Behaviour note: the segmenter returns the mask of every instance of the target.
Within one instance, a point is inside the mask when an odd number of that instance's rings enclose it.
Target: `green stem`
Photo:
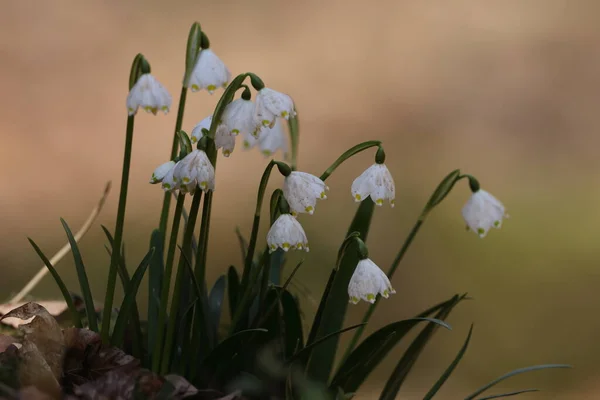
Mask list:
[[[425,219],[427,214],[423,213],[419,218],[409,234],[402,247],[396,256],[387,274],[388,278],[391,279],[397,268],[421,227]],[[356,346],[364,330],[366,325],[358,327],[353,336],[345,352],[344,356],[340,365],[347,359]],[[361,323],[366,324],[370,319],[381,299],[377,299],[377,301],[370,305],[361,322]]]
[[[185,194],[179,194],[177,200],[171,232],[165,266],[165,270],[163,278],[159,308],[159,312],[157,320],[157,338],[154,347],[152,365],[152,370],[157,373],[160,366],[161,352],[163,345],[163,340],[165,331],[164,326],[168,304],[169,294],[175,253],[177,246],[177,241],[181,217],[185,200]],[[170,191],[166,193],[170,196]]]
[[[351,157],[369,148],[374,147],[381,147],[381,141],[366,141],[355,146],[346,151],[321,175],[320,179],[324,181],[345,161]]]
[[[184,113],[187,95],[187,87],[182,87],[175,127],[171,151],[169,160],[172,160],[176,158],[178,147],[178,133],[181,129]],[[165,192],[164,196],[159,225],[160,232],[166,237],[166,231],[171,199],[171,192]]]
[[[128,186],[134,127],[134,115],[130,115],[127,120],[125,148],[118,208],[114,239],[107,285],[107,289],[105,298],[101,331],[101,336],[104,343],[109,343],[111,314],[114,297],[118,267],[121,253],[120,251],[122,242]]]
[[[294,172],[297,168],[297,162],[299,139],[299,124],[297,114],[296,116],[290,117],[288,121],[289,131],[290,129],[291,153],[291,168]]]
[[[475,179],[469,175],[460,175],[460,170],[457,169],[449,173],[438,185],[430,197],[417,221],[413,227],[400,250],[394,260],[387,274],[388,278],[391,279],[396,270],[413,241],[425,220],[434,207],[441,203],[451,191],[458,180],[465,178]],[[346,359],[357,344],[364,329],[364,325],[356,330],[347,348],[342,360]],[[362,323],[367,323],[372,315],[379,302],[377,301],[369,307],[363,318]]]
[[[257,240],[260,221],[261,210],[265,192],[272,169],[277,164],[272,159],[267,166],[261,178],[258,193],[253,224],[247,252],[246,255],[245,264],[243,272],[241,284],[242,290],[246,291],[252,265]]]
[[[160,374],[165,374],[168,370],[170,363],[174,337],[180,300],[182,281],[186,271],[185,262],[185,255],[191,260],[191,242],[195,226],[202,194],[201,190],[197,188],[192,201],[188,223],[184,234],[182,246],[184,254],[180,257],[178,267],[171,305],[171,309],[164,347],[162,355]]]

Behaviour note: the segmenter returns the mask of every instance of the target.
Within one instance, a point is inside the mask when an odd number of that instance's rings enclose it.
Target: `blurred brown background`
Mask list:
[[[600,91],[600,3],[591,0],[403,1],[245,1],[114,1],[92,2],[4,0],[0,13],[0,168],[2,191],[0,197],[2,288],[5,298],[19,290],[41,265],[25,238],[30,235],[50,254],[66,242],[58,218],[62,215],[76,230],[96,203],[107,179],[115,186],[100,222],[114,229],[126,117],[125,100],[130,62],[138,51],[146,54],[155,75],[172,92],[176,110],[188,27],[195,19],[201,22],[216,52],[235,74],[249,70],[258,73],[270,87],[292,94],[301,118],[300,168],[318,175],[342,152],[362,139],[383,139],[397,187],[396,209],[377,208],[369,243],[372,258],[386,270],[436,183],[454,167],[478,176],[483,186],[506,204],[511,217],[500,231],[494,230],[484,240],[465,232],[460,210],[470,193],[464,181],[430,217],[392,282],[398,293],[379,307],[370,329],[411,315],[458,292],[468,291],[476,300],[462,304],[451,318],[453,332],[439,332],[417,365],[402,393],[406,399],[420,399],[458,351],[471,322],[475,323],[474,337],[464,360],[443,391],[442,398],[458,398],[506,371],[531,364],[558,362],[576,365],[575,370],[538,372],[503,384],[497,390],[539,387],[546,391],[522,399],[599,399],[598,288],[600,284],[598,236],[600,229],[598,142]],[[356,206],[348,191],[353,178],[372,163],[372,152],[354,158],[329,179],[329,200],[319,203],[315,216],[301,218],[312,245],[295,286],[309,289],[303,305],[311,318],[337,251]],[[219,162],[209,275],[211,282],[231,264],[240,265],[234,228],[249,233],[257,184],[266,161],[260,154],[237,149],[230,159]],[[137,119],[125,239],[131,265],[143,256],[152,228],[157,224],[162,195],[160,188],[146,184],[154,167],[167,160],[176,111],[165,117],[140,114]],[[108,262],[98,224],[80,243],[91,274],[95,297],[102,299]],[[190,95],[183,127],[188,129],[211,112],[218,97],[203,92]],[[371,381],[372,389],[380,387],[403,349],[399,348]],[[59,292],[49,276],[33,293],[38,298],[57,298]],[[70,288],[78,287],[73,265],[69,258],[58,265]],[[349,324],[358,321],[367,306],[352,306]],[[357,398],[371,398],[369,386]]]

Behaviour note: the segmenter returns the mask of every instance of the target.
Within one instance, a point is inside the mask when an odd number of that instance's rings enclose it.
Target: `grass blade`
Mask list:
[[[325,302],[322,313],[319,317],[319,324],[316,338],[324,337],[331,333],[339,331],[343,325],[348,304],[347,290],[349,282],[359,260],[355,242],[348,247],[339,265],[339,269],[334,277],[329,294],[320,301]],[[319,354],[310,358],[307,368],[308,375],[318,381],[327,382],[332,372],[340,336],[336,336],[320,347]],[[369,197],[360,203],[346,236],[354,232],[358,232],[362,240],[366,242],[375,204]]]
[[[283,289],[281,292],[279,301],[281,304],[285,329],[284,344],[284,356],[289,357],[293,355],[296,350],[304,347],[304,340],[301,314],[298,302],[289,291]]]
[[[288,361],[288,364],[296,360],[301,360],[301,362],[306,362],[309,358],[314,348],[334,337],[339,336],[339,335],[348,331],[353,330],[363,325],[364,324],[358,324],[340,330],[336,332],[334,332],[315,341],[303,348],[292,356]]]
[[[210,292],[208,300],[208,305],[210,314],[210,318],[213,326],[213,338],[215,339],[215,343],[218,336],[218,332],[220,324],[220,320],[222,311],[222,306],[224,298],[226,283],[226,279],[225,275],[221,275],[217,280],[213,286]]]
[[[122,345],[126,328],[132,314],[133,308],[138,290],[146,270],[156,250],[152,247],[143,259],[135,271],[126,291],[113,330],[111,338],[111,344],[116,347],[120,347]]]
[[[443,385],[452,373],[464,355],[469,344],[473,329],[473,325],[471,325],[468,335],[462,347],[459,352],[455,358],[435,384],[424,397],[423,400],[431,400]]]
[[[92,331],[99,332],[98,327],[96,311],[85,268],[79,248],[71,231],[65,220],[61,218],[60,220],[66,233],[68,240],[69,241],[74,259],[78,277],[85,306],[89,327]],[[111,310],[103,310],[103,312],[111,313]]]
[[[502,394],[492,395],[481,398],[477,400],[487,400],[501,398],[506,397],[510,397],[525,393],[537,392],[541,390],[538,389],[533,388],[535,389],[526,389]]]
[[[155,255],[152,259],[149,266],[148,295],[148,314],[147,319],[149,328],[147,334],[149,358],[151,359],[157,338],[157,330],[165,327],[158,327],[158,316],[160,308],[160,299],[164,274],[164,237],[160,230],[155,229],[152,233],[150,243],[150,248],[155,248]]]
[[[387,382],[380,396],[380,400],[392,400],[396,398],[399,391],[406,378],[423,350],[435,332],[437,327],[432,324],[424,328],[419,335],[415,338],[398,363]],[[435,319],[444,320],[448,317],[453,308],[462,300],[464,296],[460,297],[456,296],[435,315]]]
[[[485,385],[470,395],[465,398],[465,400],[471,400],[478,396],[497,384],[508,378],[524,373],[539,370],[557,368],[572,368],[572,366],[564,364],[547,364],[543,365],[539,365],[522,368],[514,370],[497,378],[489,383]]]
[[[239,298],[240,287],[240,283],[239,274],[234,266],[230,266],[228,270],[227,276],[228,290],[228,295],[230,314],[230,318],[233,319]]]
[[[52,264],[44,254],[36,243],[30,238],[28,238],[30,243],[40,258],[46,266],[50,272],[57,284],[61,292],[70,311],[72,318],[74,326],[78,328],[83,328],[82,322],[79,313],[74,305],[73,300],[66,286],[60,277],[56,270]]]

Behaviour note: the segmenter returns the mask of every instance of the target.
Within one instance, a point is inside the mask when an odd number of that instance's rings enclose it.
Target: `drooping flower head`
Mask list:
[[[503,218],[507,218],[504,205],[492,195],[486,191],[478,188],[478,183],[474,188],[478,190],[473,191],[472,195],[465,205],[462,210],[462,214],[468,228],[476,233],[479,237],[483,238],[492,227],[497,228],[501,227]]]
[[[153,184],[160,183],[170,170],[174,168],[175,164],[175,162],[173,161],[169,161],[157,167],[153,173],[149,183]]]
[[[156,115],[159,110],[168,113],[172,100],[171,96],[164,86],[158,82],[155,77],[148,73],[141,75],[135,84],[131,89],[127,97],[126,104],[129,115],[134,115],[140,106],[146,111],[151,112]]]
[[[202,128],[203,129],[209,130],[212,122],[212,115],[205,118],[195,125],[191,132],[190,140],[192,144],[194,144],[198,142],[203,136]]]
[[[325,191],[329,189],[321,179],[313,175],[303,172],[293,171],[285,178],[283,186],[283,194],[289,205],[292,215],[296,215],[299,213],[305,213],[313,215],[317,199],[327,199]]]
[[[385,273],[368,257],[359,261],[349,283],[348,290],[349,299],[350,303],[357,304],[361,299],[370,303],[374,303],[378,294],[387,299],[390,294],[396,293]]]
[[[259,91],[256,98],[255,121],[265,126],[273,126],[277,117],[285,118],[287,120],[291,116],[295,116],[296,114],[293,101],[290,96],[265,87],[260,90]]]
[[[175,171],[179,162],[176,162],[169,170],[165,175],[162,180],[162,184],[161,186],[164,191],[175,191],[179,190],[179,186],[174,174]]]
[[[219,124],[215,133],[215,145],[218,149],[222,149],[222,152],[225,157],[229,157],[235,147],[235,142],[236,136],[229,131],[228,127],[223,124]],[[210,116],[205,118],[192,129],[190,140],[192,144],[196,143],[204,136],[203,129],[209,130],[212,122],[212,116]]]
[[[255,103],[249,99],[240,98],[233,101],[227,105],[222,115],[222,123],[227,126],[231,134],[236,135],[240,134],[244,135],[251,134],[257,135],[258,130],[260,130],[261,125],[256,122],[255,117]]]
[[[173,173],[175,182],[179,185],[179,189],[186,192],[193,193],[198,185],[204,191],[214,190],[215,186],[215,172],[214,168],[205,152],[201,150],[195,149],[180,161],[175,168]]]
[[[280,248],[287,252],[288,250],[293,249],[309,251],[308,241],[305,233],[301,225],[294,217],[289,214],[281,214],[273,224],[270,229],[267,235],[267,242],[270,252],[274,251],[278,248]]]
[[[273,127],[271,128],[267,126],[262,128],[258,140],[258,145],[262,154],[269,157],[275,153],[280,149],[283,151],[285,157],[288,151],[287,142],[287,135],[279,118],[277,119]]]
[[[211,94],[218,88],[222,87],[226,87],[231,77],[230,71],[215,53],[210,48],[201,50],[191,75],[189,82],[192,92],[194,92],[205,89]]]
[[[381,206],[386,198],[389,201],[392,208],[394,206],[395,192],[395,184],[393,178],[385,164],[375,163],[364,171],[362,174],[353,181],[351,188],[352,195],[356,202],[360,202],[370,196],[374,203]]]

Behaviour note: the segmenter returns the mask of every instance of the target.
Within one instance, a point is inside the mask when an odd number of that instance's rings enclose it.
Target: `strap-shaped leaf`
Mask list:
[[[425,396],[422,400],[431,400],[443,385],[452,373],[464,355],[469,344],[473,329],[473,325],[471,325],[468,335],[463,345],[455,358],[442,375],[434,385]]]
[[[155,254],[152,258],[150,263],[148,272],[149,276],[148,283],[148,326],[151,327],[148,331],[148,351],[151,352],[154,350],[158,329],[164,329],[164,327],[158,327],[158,316],[160,308],[160,301],[162,286],[164,275],[164,236],[160,230],[156,229],[152,233],[150,243],[150,248],[155,248]],[[133,307],[137,308],[136,303]],[[153,356],[150,353],[150,358]]]
[[[226,279],[225,275],[221,275],[217,280],[213,286],[209,294],[208,303],[211,321],[213,325],[213,338],[217,339],[218,335],[218,330],[220,325],[220,321],[222,310],[222,306],[224,298],[225,292],[226,283]]]
[[[305,364],[308,359],[309,359],[310,355],[315,348],[331,339],[331,338],[336,337],[345,332],[350,331],[362,326],[364,324],[358,324],[340,330],[318,339],[297,352],[287,361],[290,363],[297,361],[301,364]]]
[[[510,397],[525,393],[537,392],[541,390],[533,388],[531,389],[527,389],[510,392],[505,393],[501,394],[492,395],[480,398],[477,400],[486,400],[502,398]]]
[[[82,322],[79,313],[74,305],[72,297],[63,281],[58,273],[54,267],[49,260],[41,250],[37,244],[30,238],[28,238],[30,243],[40,258],[46,266],[50,272],[58,286],[63,296],[71,314],[72,321],[75,327],[79,328],[83,328]]]
[[[281,295],[280,303],[283,311],[284,331],[285,332],[284,341],[285,356],[288,357],[292,355],[296,350],[304,347],[304,341],[302,321],[299,306],[297,301],[290,292],[284,289]]]
[[[93,297],[90,288],[84,263],[77,243],[70,229],[65,220],[61,218],[60,220],[66,233],[69,242],[71,247],[77,273],[84,302],[90,330],[98,332],[98,328],[97,317],[93,300]],[[104,310],[102,311],[110,313],[110,310]]]
[[[387,382],[380,396],[380,400],[392,400],[396,398],[399,391],[406,378],[423,350],[437,329],[435,325],[430,324],[424,328],[416,338],[415,338],[398,363]],[[439,320],[445,320],[453,309],[465,296],[455,296],[447,305],[441,308],[439,312],[434,317]]]
[[[401,339],[415,326],[421,322],[427,322],[450,329],[450,327],[443,321],[431,318],[417,317],[392,323],[380,329],[369,336],[352,352],[348,358],[341,366],[334,377],[330,386],[332,390],[340,387],[345,393],[354,392],[358,389],[376,367]]]
[[[228,295],[229,305],[230,317],[233,318],[237,305],[239,299],[240,289],[240,279],[236,269],[234,266],[230,266],[227,273]]]
[[[122,345],[127,324],[130,319],[137,294],[140,285],[146,270],[154,254],[154,248],[151,248],[137,268],[128,286],[117,317],[111,338],[111,343],[113,346],[118,347]]]
[[[342,329],[348,304],[348,284],[359,260],[356,243],[351,243],[348,247],[339,265],[339,269],[336,273],[327,296],[322,298],[320,302],[325,302],[322,312],[318,319],[319,324],[315,340]],[[317,381],[328,382],[334,364],[339,340],[339,335],[320,346],[318,353],[313,353],[308,363],[307,370],[308,375]],[[359,206],[346,236],[354,232],[358,232],[361,239],[366,242],[369,229],[374,209],[374,202],[368,197]]]
[[[572,368],[572,366],[565,364],[547,364],[543,365],[539,365],[522,368],[514,370],[499,377],[495,379],[489,383],[485,385],[470,395],[464,398],[466,400],[472,400],[492,387],[506,379],[524,373],[539,370],[557,368]]]

